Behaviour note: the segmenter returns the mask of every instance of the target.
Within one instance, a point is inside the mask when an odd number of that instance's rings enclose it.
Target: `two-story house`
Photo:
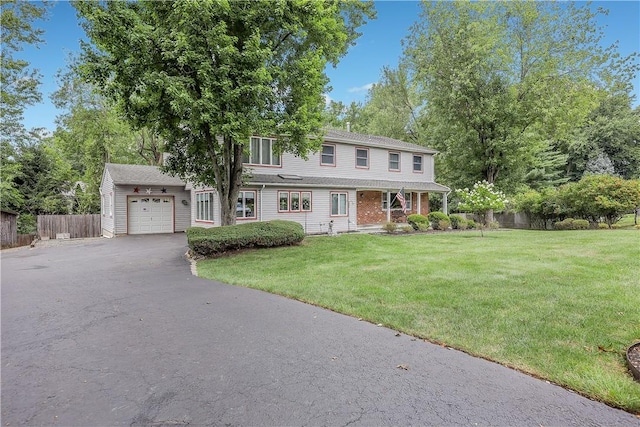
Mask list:
[[[299,222],[308,234],[354,231],[391,221],[404,222],[410,213],[429,214],[429,194],[450,192],[449,188],[435,182],[434,167],[435,150],[393,139],[337,130],[327,130],[320,151],[309,155],[307,160],[288,153],[277,155],[273,149],[275,140],[257,136],[251,138],[249,152],[245,158],[245,173],[251,177],[240,192],[237,203],[237,222],[283,219]],[[188,225],[207,227],[220,226],[219,200],[214,188],[196,188],[163,174],[156,167],[106,164],[101,190],[103,201],[103,234],[108,235],[184,231]],[[406,202],[406,215],[402,210],[396,195],[403,188]],[[445,196],[442,210],[447,209]]]

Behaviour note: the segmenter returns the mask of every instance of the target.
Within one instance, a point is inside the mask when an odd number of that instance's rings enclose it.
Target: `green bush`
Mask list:
[[[589,221],[582,219],[575,219],[573,222],[573,229],[578,230],[584,230],[589,229],[590,226]]]
[[[477,228],[477,225],[475,221],[473,220],[467,220],[467,222],[466,224],[468,229],[473,229]]]
[[[609,229],[610,227],[605,223],[598,223],[598,228],[601,229]]]
[[[467,221],[463,216],[453,214],[449,216],[451,223],[453,229],[461,229],[463,230],[467,228]]]
[[[243,249],[259,247],[270,247],[297,244],[305,238],[304,230],[299,223],[291,221],[273,220],[275,221],[247,223],[238,225],[209,228],[193,227],[187,229],[188,244],[192,252],[198,255],[207,257],[220,255],[226,252]]]
[[[414,231],[414,228],[410,225],[404,225],[401,227],[401,231],[408,234]]]
[[[491,223],[490,221],[488,228],[494,230],[495,230],[499,229],[500,225],[498,221],[492,221]]]
[[[566,219],[554,223],[554,229],[559,230],[571,230],[573,229],[573,225],[574,219],[572,218],[566,218]]]
[[[393,233],[397,230],[398,226],[397,223],[392,222],[388,222],[384,224],[382,228],[389,233]]]
[[[444,212],[435,211],[437,212],[432,212],[428,214],[428,219],[432,225],[432,226],[434,230],[438,229],[442,229],[440,226],[440,221],[447,221],[450,226],[450,221],[449,216],[443,213]],[[448,228],[448,226],[444,229]]]
[[[429,220],[426,216],[419,214],[412,214],[407,217],[407,221],[413,228],[415,230],[425,231],[429,226]]]
[[[441,219],[438,223],[437,229],[440,230],[444,231],[448,229],[451,225],[451,221],[447,219],[443,219],[442,221]]]

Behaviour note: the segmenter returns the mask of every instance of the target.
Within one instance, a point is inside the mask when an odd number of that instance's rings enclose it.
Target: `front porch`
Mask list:
[[[415,214],[428,215],[430,211],[429,196],[429,192],[419,191],[413,190],[409,188],[404,188],[406,204],[406,213],[403,212],[400,203],[396,198],[396,194],[400,189],[394,191],[390,191],[386,189],[357,189],[356,194],[357,222],[359,230],[378,227],[387,222],[406,223],[408,215]],[[447,197],[448,191],[430,191],[436,193],[441,193],[443,196],[443,212],[447,213]]]

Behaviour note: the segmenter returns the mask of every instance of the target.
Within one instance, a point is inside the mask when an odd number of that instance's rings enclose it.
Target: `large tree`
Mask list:
[[[56,119],[57,128],[54,133],[53,144],[71,166],[76,174],[75,180],[85,183],[81,199],[75,206],[77,213],[92,213],[99,212],[100,206],[99,187],[105,162],[115,163],[160,165],[162,157],[160,138],[145,128],[134,131],[105,97],[99,94],[94,86],[83,81],[77,73],[78,64],[74,58],[70,58],[67,67],[58,73],[59,89],[52,94],[51,98],[54,104],[61,112]]]
[[[14,143],[19,139],[27,136],[22,123],[24,108],[41,101],[41,94],[38,89],[41,77],[38,70],[30,68],[29,62],[20,58],[18,52],[24,49],[25,45],[39,45],[42,41],[42,30],[32,26],[33,22],[46,16],[46,5],[24,1],[12,0],[1,0],[0,5],[0,18],[2,33],[0,79],[0,139]]]
[[[526,172],[544,162],[537,153],[554,150],[556,142],[566,140],[575,126],[583,122],[592,108],[596,107],[601,88],[608,87],[615,81],[629,78],[629,71],[637,67],[634,57],[616,59],[615,46],[607,50],[600,47],[602,34],[594,21],[598,12],[591,12],[588,4],[520,1],[506,2],[424,2],[420,21],[415,26],[408,40],[405,55],[426,104],[424,111],[429,130],[430,143],[441,150],[446,173],[452,185],[463,186],[482,178],[505,189],[513,189],[525,179]]]
[[[416,93],[415,86],[410,77],[406,64],[402,64],[397,68],[383,67],[380,81],[374,84],[368,93],[367,102],[364,107],[363,115],[366,120],[365,126],[368,133],[385,136],[418,144],[425,145],[424,130],[419,119],[420,106],[422,102]]]
[[[125,117],[136,128],[147,126],[167,139],[166,150],[171,154],[166,169],[190,181],[215,187],[221,200],[221,221],[223,225],[235,223],[237,195],[242,185],[243,155],[248,153],[250,136],[254,134],[277,136],[276,151],[293,153],[301,156],[318,147],[321,136],[323,96],[328,80],[324,72],[327,62],[335,65],[359,35],[355,30],[374,15],[373,4],[357,0],[339,1],[215,1],[197,2],[181,0],[172,2],[145,1],[131,2],[107,2],[81,1],[74,4],[83,20],[83,25],[94,46],[84,45],[85,76],[118,104]]]

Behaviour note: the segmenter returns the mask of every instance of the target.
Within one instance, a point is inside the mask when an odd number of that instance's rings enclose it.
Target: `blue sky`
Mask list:
[[[396,66],[402,53],[401,41],[408,35],[411,25],[417,20],[420,8],[418,1],[376,1],[378,17],[361,28],[362,35],[336,68],[329,68],[327,72],[333,89],[328,95],[331,99],[348,104],[353,101],[361,102],[365,100],[368,87],[377,81],[383,66]],[[60,1],[55,3],[49,14],[48,20],[34,24],[45,30],[44,38],[46,43],[37,48],[28,47],[15,56],[28,60],[34,68],[38,68],[43,76],[40,89],[43,94],[43,102],[26,110],[24,116],[24,123],[27,128],[42,127],[51,130],[55,130],[55,118],[59,113],[51,103],[49,96],[58,86],[55,76],[58,70],[64,67],[69,53],[77,52],[80,47],[80,39],[84,37],[84,33],[77,20],[74,9],[68,2]],[[598,23],[606,28],[603,43],[608,46],[618,40],[620,53],[625,56],[633,52],[640,52],[640,1],[597,1],[592,4],[593,9],[602,6],[610,11],[609,16],[602,16]],[[634,105],[640,105],[640,76],[636,76],[634,83],[636,100]]]

